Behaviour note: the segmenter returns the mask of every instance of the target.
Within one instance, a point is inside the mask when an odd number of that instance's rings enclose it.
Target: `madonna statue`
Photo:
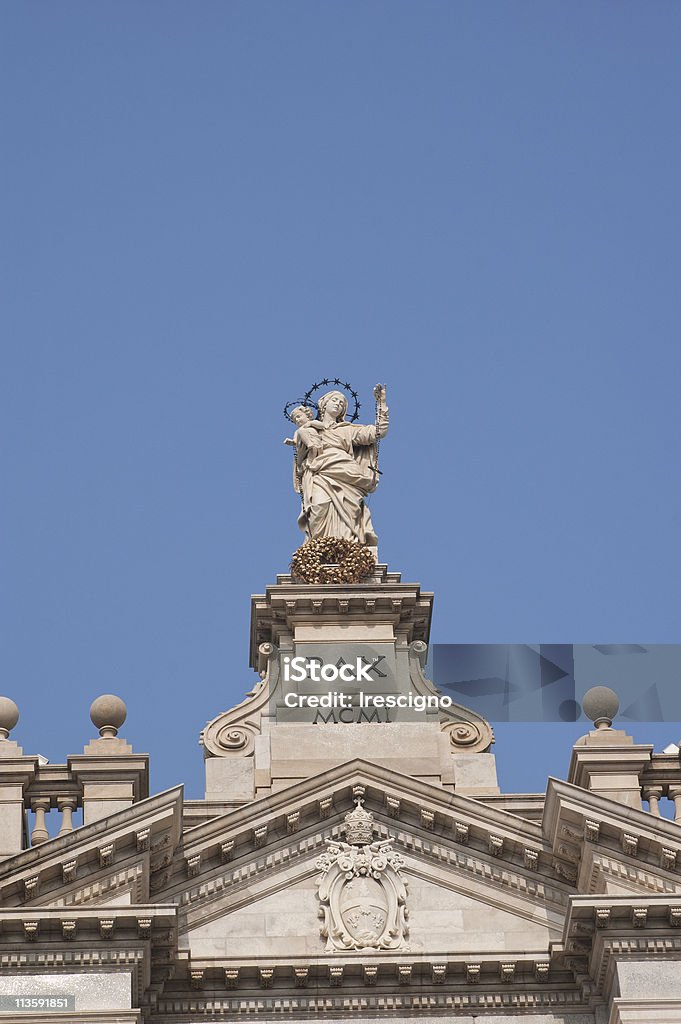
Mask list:
[[[378,541],[365,500],[378,484],[377,443],[388,432],[388,414],[385,385],[377,385],[374,389],[377,411],[375,425],[362,425],[346,422],[348,402],[342,391],[331,391],[323,395],[318,402],[319,416],[296,432],[296,469],[294,473],[294,485],[302,498],[302,510],[297,522],[308,538],[331,537],[353,540],[376,548]]]

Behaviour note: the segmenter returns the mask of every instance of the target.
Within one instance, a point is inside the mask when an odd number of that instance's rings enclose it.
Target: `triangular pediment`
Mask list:
[[[0,902],[3,907],[53,907],[76,908],[88,905],[122,906],[149,902],[170,866],[181,835],[182,807],[182,787],[176,787],[56,838],[46,841],[0,863]]]
[[[390,824],[378,815],[379,836],[393,836],[393,848],[400,851],[404,864],[401,873],[407,888],[408,940],[404,947],[414,954],[473,954],[476,949],[498,954],[518,950],[546,952],[550,942],[560,938],[564,916],[559,906],[548,907],[541,897],[541,884],[521,895],[516,887],[489,884],[494,865],[473,853],[439,863],[423,851],[409,851],[399,843]],[[262,956],[285,958],[323,956],[328,948],[320,932],[318,881],[320,877],[319,858],[323,846],[300,857],[272,864],[258,878],[250,878],[245,888],[219,888],[203,902],[200,897],[201,886],[191,894],[195,897],[180,912],[180,942],[194,959],[258,960]]]
[[[554,851],[559,868],[574,884],[576,892],[595,895],[632,896],[671,895],[681,893],[681,880],[677,871],[681,865],[681,829],[677,823],[638,808],[623,805],[611,799],[559,780],[549,778],[542,829],[544,838]]]
[[[186,832],[183,845],[184,878],[178,870],[158,898],[179,904],[180,942],[193,956],[258,956],[279,946],[278,954],[325,952],[320,930],[317,880],[320,874],[319,858],[327,849],[327,841],[342,841],[344,819],[359,796],[374,819],[374,840],[389,843],[403,861],[402,875],[408,887],[410,950],[471,951],[476,941],[499,955],[510,948],[544,950],[560,936],[571,888],[552,871],[552,852],[543,841],[539,825],[473,799],[457,795],[363,760],[356,760],[230,812]]]

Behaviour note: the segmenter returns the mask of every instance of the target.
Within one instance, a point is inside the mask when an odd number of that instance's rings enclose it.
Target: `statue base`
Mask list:
[[[276,583],[251,599],[251,664],[261,677],[245,701],[211,720],[201,734],[206,760],[206,800],[238,804],[277,791],[354,759],[361,759],[451,790],[476,795],[499,793],[493,756],[489,751],[494,739],[490,725],[480,716],[443,695],[424,674],[434,594],[422,591],[419,584],[402,582],[400,575],[377,563],[370,577],[357,584],[308,584],[294,580],[290,574],[277,575]]]

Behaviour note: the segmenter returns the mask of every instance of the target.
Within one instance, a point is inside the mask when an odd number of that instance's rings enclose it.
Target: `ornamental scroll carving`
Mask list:
[[[255,739],[261,732],[261,719],[266,710],[279,681],[279,664],[277,647],[271,643],[262,643],[259,648],[260,662],[265,666],[261,672],[261,679],[242,702],[209,722],[201,734],[200,741],[206,752],[206,756],[252,756],[255,748]]]
[[[322,872],[317,882],[322,921],[321,936],[327,940],[326,952],[357,950],[408,950],[407,900],[407,884],[401,874],[404,859],[392,849],[391,840],[373,842],[374,825],[373,816],[363,808],[361,798],[357,798],[355,810],[346,815],[344,828],[348,842],[326,841],[328,850],[318,858],[316,865]]]
[[[495,740],[493,731],[489,723],[479,713],[454,702],[450,707],[440,709],[440,730],[448,735],[452,752],[473,753],[488,751]],[[425,642],[418,640],[409,644],[410,678],[416,692],[425,695],[439,694],[441,692],[425,675],[423,671],[427,655],[428,646]]]

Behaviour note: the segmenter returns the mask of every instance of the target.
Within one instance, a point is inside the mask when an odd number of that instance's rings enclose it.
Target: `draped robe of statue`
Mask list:
[[[340,419],[315,431],[315,447],[303,446],[297,474],[298,488],[302,494],[303,508],[297,522],[309,540],[324,537],[344,538],[374,547],[379,543],[372,524],[369,508],[364,500],[376,487],[378,479],[376,441],[387,432],[387,411],[380,413],[377,425],[357,425]]]

